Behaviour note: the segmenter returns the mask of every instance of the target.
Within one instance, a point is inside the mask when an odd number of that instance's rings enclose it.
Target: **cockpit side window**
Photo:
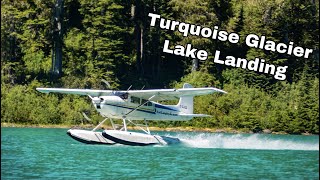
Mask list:
[[[152,106],[152,102],[149,101],[150,102],[146,102],[149,100],[143,99],[141,99],[137,97],[131,96],[131,99],[130,97],[131,101],[129,102],[137,104],[144,104],[144,106]]]
[[[148,100],[142,99],[142,101],[141,104],[144,104],[144,106],[152,106],[152,103],[149,101],[149,102],[147,102]],[[146,102],[147,102],[147,103]],[[145,103],[145,104],[144,104]]]
[[[146,104],[147,100],[143,99],[141,99],[141,104],[144,104],[144,106],[147,106],[147,102]]]
[[[140,98],[139,98],[132,96],[131,97],[131,103],[140,104]]]

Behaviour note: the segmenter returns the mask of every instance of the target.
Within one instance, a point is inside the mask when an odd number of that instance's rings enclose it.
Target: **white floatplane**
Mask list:
[[[130,88],[126,91],[104,90],[80,89],[52,88],[36,88],[39,92],[48,93],[58,93],[84,95],[89,96],[95,108],[105,119],[95,127],[92,131],[75,129],[69,129],[67,133],[74,139],[81,142],[91,144],[114,144],[116,143],[128,145],[136,145],[140,146],[149,145],[161,144],[161,145],[177,143],[181,141],[177,138],[155,135],[151,134],[147,124],[147,120],[174,121],[183,121],[190,120],[194,117],[209,117],[209,115],[203,114],[193,114],[193,96],[210,94],[215,92],[226,93],[225,91],[212,87],[194,88],[186,82],[181,89],[163,89],[141,90],[129,90]],[[102,132],[97,132],[96,129],[102,125],[107,119],[109,119],[114,130],[105,130]],[[179,99],[178,105],[165,105],[155,102],[157,101],[172,100]],[[140,128],[144,133],[128,131],[126,126],[130,123]],[[114,123],[113,119],[122,119],[122,125],[121,129],[118,129],[116,124]],[[137,120],[143,120],[145,124],[136,124]]]

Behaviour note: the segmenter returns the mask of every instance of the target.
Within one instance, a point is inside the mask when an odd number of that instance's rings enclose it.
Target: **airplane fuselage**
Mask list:
[[[125,99],[121,98],[118,96],[101,96],[93,99],[92,102],[95,108],[102,116],[111,118],[120,119],[126,118],[132,120],[163,120],[182,121],[189,120],[192,118],[178,115],[181,113],[179,109],[176,105],[165,105],[155,102],[151,101],[147,102],[147,100],[131,96]]]

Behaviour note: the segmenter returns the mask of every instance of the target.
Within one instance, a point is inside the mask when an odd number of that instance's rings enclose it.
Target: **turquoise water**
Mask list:
[[[137,147],[120,145],[109,146],[105,145],[88,145],[80,143],[67,136],[66,129],[24,128],[1,128],[1,178],[6,179],[47,179],[51,178],[60,179],[183,179],[319,179],[319,136],[278,135],[248,134],[192,133],[155,132],[158,134],[179,137],[182,141],[181,145]]]

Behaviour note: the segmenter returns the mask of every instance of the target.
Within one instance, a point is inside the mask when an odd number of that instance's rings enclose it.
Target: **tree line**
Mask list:
[[[223,95],[215,94],[195,98],[195,113],[203,113],[213,115],[209,118],[198,118],[185,122],[152,122],[151,125],[166,126],[190,126],[204,128],[212,127],[241,129],[256,132],[266,129],[298,134],[306,132],[319,134],[319,2],[311,0],[264,0],[260,1],[248,0],[172,0],[168,1],[156,0],[63,0],[59,10],[56,5],[59,0],[39,1],[32,0],[14,1],[3,0],[1,4],[1,122],[9,122],[29,124],[73,124],[86,123],[80,112],[87,112],[96,124],[101,119],[92,106],[88,98],[73,95],[43,94],[35,91],[36,87],[96,88],[107,89],[100,79],[108,80],[112,89],[126,89],[132,84],[132,89],[171,88],[181,88],[184,82],[190,83],[195,87],[214,86],[229,92]],[[235,44],[194,36],[183,37],[179,32],[163,30],[158,27],[150,27],[149,12],[162,15],[164,18],[211,28],[218,25],[220,29],[239,34],[240,38],[250,34],[264,35],[273,41],[286,43],[293,42],[299,46],[315,50],[308,59],[248,47],[244,42]],[[275,65],[288,66],[285,81],[276,80],[271,75],[215,64],[213,55],[209,55],[208,59],[204,61],[163,53],[162,49],[165,40],[170,40],[170,43],[184,45],[191,44],[196,48],[214,52],[219,49],[223,56],[228,55],[250,59],[260,57]],[[60,56],[62,71],[55,74],[54,68]]]

